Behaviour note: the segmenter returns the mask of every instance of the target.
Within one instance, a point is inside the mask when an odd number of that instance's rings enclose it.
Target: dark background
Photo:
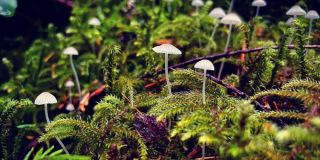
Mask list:
[[[58,31],[63,32],[69,23],[69,16],[71,15],[72,7],[72,2],[69,0],[18,0],[18,6],[15,15],[10,18],[0,16],[0,59],[5,56],[15,64],[14,69],[16,72],[21,66],[21,59],[17,58],[21,54],[24,52],[37,37],[46,37],[45,29],[49,23],[53,23],[58,29]],[[285,15],[286,11],[294,5],[299,3],[304,10],[315,10],[320,9],[320,0],[267,0],[267,6],[260,9],[260,13],[267,21],[269,23],[276,23],[279,21],[285,21],[290,17]],[[252,0],[235,0],[234,8],[233,11],[237,13],[242,17],[244,21],[247,21],[255,15],[256,8],[251,6]],[[1,61],[0,66],[0,84],[8,80],[9,77],[7,71]],[[214,7],[221,7],[227,10],[229,6],[227,2],[231,0],[214,0]],[[308,5],[308,6],[301,5],[304,3]]]

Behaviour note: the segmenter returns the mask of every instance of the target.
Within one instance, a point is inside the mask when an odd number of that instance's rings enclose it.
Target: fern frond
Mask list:
[[[98,139],[97,137],[93,137],[92,135],[85,134],[84,132],[80,131],[68,131],[58,130],[56,131],[51,131],[47,133],[43,136],[40,137],[39,142],[42,142],[47,141],[56,137],[57,136],[62,139],[67,138],[71,138],[75,137],[81,140],[81,141],[85,141],[93,143],[97,141]]]
[[[307,115],[305,114],[298,113],[292,112],[259,112],[254,115],[257,116],[258,119],[262,118],[266,118],[277,119],[281,118],[295,120],[305,120],[307,119]]]
[[[260,92],[251,97],[250,100],[252,102],[259,99],[264,97],[267,96],[274,96],[285,97],[293,99],[296,99],[306,103],[309,107],[313,104],[318,104],[320,103],[320,99],[307,93],[301,93],[292,91],[280,90],[269,90],[261,92]]]
[[[297,89],[301,88],[310,90],[319,91],[320,91],[320,83],[311,79],[299,80],[301,79],[294,79],[287,83],[282,86],[282,89],[289,90],[293,89]]]
[[[103,135],[102,134],[102,132],[97,128],[96,127],[89,124],[85,122],[79,120],[71,119],[60,119],[56,121],[54,121],[46,126],[46,130],[47,132],[54,131],[56,127],[68,126],[73,127],[81,127],[85,130],[89,131],[97,136]]]

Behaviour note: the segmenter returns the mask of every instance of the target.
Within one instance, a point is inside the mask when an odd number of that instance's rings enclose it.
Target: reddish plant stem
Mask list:
[[[249,96],[245,93],[241,91],[236,88],[233,87],[228,84],[209,74],[206,74],[206,77],[211,80],[225,87],[226,89],[227,87],[227,90],[237,93],[240,97],[244,98],[248,98]],[[203,76],[203,73],[197,72],[198,75]]]
[[[187,65],[192,64],[204,59],[212,60],[216,60],[222,58],[239,55],[243,53],[244,54],[263,50],[267,48],[268,47],[258,47],[260,48],[255,48],[244,50],[238,50],[231,52],[228,51],[224,53],[214,55],[210,55],[202,57],[194,58],[184,62],[171,66],[168,67],[168,70],[172,70],[176,68],[180,68]],[[320,49],[320,45],[306,45],[305,48],[312,49]],[[153,76],[149,73],[146,74],[141,76],[141,78],[150,78]],[[293,49],[297,47],[293,45],[292,45],[290,45],[286,46],[290,49]],[[158,74],[164,73],[164,69],[157,71],[157,75]],[[270,48],[277,49],[278,49],[278,46],[274,46]]]
[[[187,158],[193,158],[202,150],[200,146],[197,146],[193,151],[188,154]]]

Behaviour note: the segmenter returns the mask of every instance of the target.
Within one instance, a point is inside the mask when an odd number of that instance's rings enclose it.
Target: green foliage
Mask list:
[[[114,45],[109,47],[108,46],[107,52],[108,52],[105,59],[103,63],[102,69],[103,69],[105,75],[106,83],[108,86],[108,92],[112,93],[113,89],[113,83],[115,79],[115,76],[117,72],[116,68],[117,64],[117,60],[116,59],[117,55],[119,55],[121,50],[120,46]]]
[[[21,149],[23,145],[24,135],[25,137],[28,133],[32,132],[36,134],[40,134],[42,133],[39,129],[34,127],[24,129],[19,129],[18,125],[24,123],[24,115],[27,115],[27,112],[32,110],[35,108],[34,107],[33,103],[29,100],[23,100],[19,101],[15,100],[10,100],[0,99],[0,128],[1,132],[0,139],[1,143],[0,150],[1,151],[0,156],[9,159],[9,158],[16,159],[18,158],[19,154],[21,154]],[[23,117],[18,117],[21,116]]]
[[[1,148],[0,156],[6,159],[19,159],[22,151],[30,143],[25,137],[30,135],[35,139],[41,136],[38,142],[45,142],[49,147],[56,135],[62,138],[68,148],[74,155],[61,155],[62,150],[52,152],[53,146],[44,152],[42,147],[35,154],[34,159],[89,159],[78,155],[88,155],[92,159],[131,159],[139,157],[143,159],[187,159],[200,146],[205,145],[207,150],[206,156],[219,156],[219,159],[319,159],[319,103],[320,57],[316,50],[309,50],[309,54],[305,55],[306,39],[304,20],[295,20],[290,27],[283,22],[273,25],[259,17],[237,26],[241,33],[232,33],[231,50],[259,47],[265,47],[246,54],[244,60],[234,56],[230,59],[214,58],[214,65],[224,61],[229,74],[222,81],[212,78],[206,80],[206,104],[203,104],[201,94],[203,79],[200,73],[189,69],[177,69],[170,73],[173,95],[167,95],[167,87],[162,74],[157,74],[164,62],[160,55],[152,51],[153,46],[170,42],[182,51],[181,57],[170,56],[169,65],[181,63],[193,58],[206,56],[210,53],[223,53],[227,30],[223,25],[219,26],[214,41],[209,36],[217,21],[208,15],[213,6],[213,1],[207,1],[197,14],[190,13],[196,9],[189,5],[191,1],[174,0],[171,4],[172,10],[168,13],[167,2],[161,0],[155,7],[152,0],[137,1],[134,8],[126,1],[99,0],[95,1],[75,0],[70,19],[70,27],[63,33],[57,33],[57,28],[50,24],[45,31],[46,33],[35,40],[21,58],[23,68],[15,68],[9,57],[2,57],[2,64],[7,67],[10,77],[9,81],[1,85],[0,116],[1,134],[0,138]],[[73,45],[79,52],[79,56],[74,56],[76,69],[79,74],[82,92],[89,95],[87,99],[79,100],[76,93],[72,94],[73,105],[86,100],[90,101],[85,111],[81,114],[75,111],[67,114],[60,110],[53,110],[55,115],[54,120],[46,126],[43,134],[44,121],[38,112],[41,108],[34,109],[32,102],[28,100],[17,101],[12,99],[35,98],[40,92],[47,91],[58,97],[59,108],[67,102],[67,96],[63,87],[66,80],[73,76],[67,55],[62,54],[62,49]],[[141,116],[149,116],[163,123],[168,122],[169,134],[150,142],[141,134],[136,121],[135,113]],[[101,22],[101,26],[90,26],[87,21],[96,16]],[[149,138],[159,130],[153,129],[154,122],[142,129],[150,131]],[[286,61],[293,74],[285,77],[283,68]],[[97,104],[95,98],[101,98],[105,91],[96,88],[105,84],[106,95]],[[289,50],[287,45],[292,36],[295,50]],[[220,1],[215,3],[227,6],[230,1]],[[145,73],[154,78],[139,78]],[[32,149],[25,159],[31,158],[34,150]],[[239,92],[244,92],[245,98],[239,98]],[[284,81],[293,77],[294,80]],[[190,65],[185,68],[194,68]],[[235,70],[239,71],[235,76]]]
[[[304,48],[304,44],[305,46],[307,39],[306,41],[306,36],[304,34],[304,29],[302,25],[301,25],[299,21],[293,21],[294,26],[297,28],[297,32],[295,32],[295,36],[297,37],[297,41],[298,47],[296,49],[297,54],[299,58],[299,63],[301,78],[304,79],[306,78],[306,69],[305,71],[306,65],[306,59],[305,57],[306,53],[306,49]]]
[[[68,138],[76,138],[77,142],[73,142],[80,148],[73,151],[76,154],[89,154],[94,159],[106,159],[108,156],[111,157],[110,153],[114,152],[111,146],[116,145],[119,155],[126,154],[132,149],[132,145],[137,145],[137,150],[141,159],[147,159],[147,148],[143,140],[131,127],[133,124],[133,106],[134,106],[132,82],[127,80],[126,86],[122,94],[129,93],[132,103],[127,104],[123,101],[126,99],[120,99],[112,95],[108,95],[94,107],[94,113],[91,121],[84,121],[70,117],[61,116],[59,119],[56,119],[46,126],[47,133],[42,136],[39,140],[41,142],[47,141],[53,138],[57,135],[61,138],[65,139]],[[89,151],[83,153],[82,147],[86,147]],[[126,144],[127,140],[131,143]],[[136,141],[136,144],[132,143]]]
[[[60,154],[64,151],[62,150],[63,149],[52,152],[52,151],[54,148],[54,146],[51,146],[51,147],[44,152],[43,153],[43,148],[36,152],[34,157],[32,158],[35,160],[48,160],[46,159],[55,160],[66,160],[73,159],[82,160],[86,160],[90,159],[89,157],[85,156],[74,155]],[[28,160],[29,159],[31,155],[34,150],[34,148],[32,148],[28,153],[24,159],[24,160]]]

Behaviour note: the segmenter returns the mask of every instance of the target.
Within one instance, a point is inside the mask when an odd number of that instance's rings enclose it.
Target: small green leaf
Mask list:
[[[31,148],[31,149],[28,153],[24,159],[24,160],[28,160],[32,153],[34,149],[35,148]]]
[[[0,15],[2,15],[8,17],[12,17],[14,15],[15,11],[15,10],[17,7],[17,1],[15,0],[1,0],[0,3]]]
[[[21,124],[23,125],[19,125],[16,127],[20,129],[23,128],[34,127],[36,125],[32,124]]]

